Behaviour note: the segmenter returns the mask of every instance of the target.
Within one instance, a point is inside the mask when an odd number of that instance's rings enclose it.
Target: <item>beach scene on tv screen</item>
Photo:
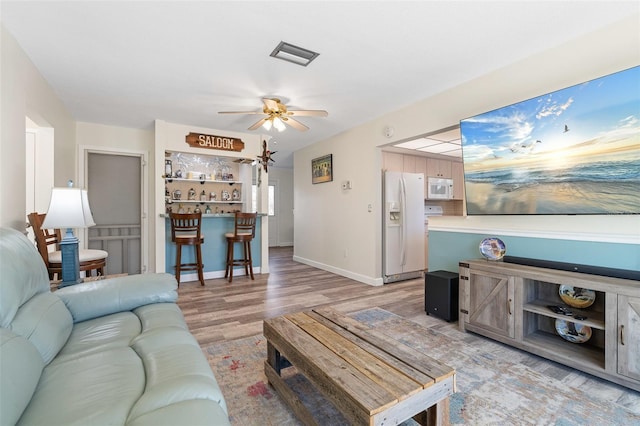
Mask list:
[[[640,214],[640,66],[469,118],[460,122],[462,140],[467,213],[471,215],[488,214]]]

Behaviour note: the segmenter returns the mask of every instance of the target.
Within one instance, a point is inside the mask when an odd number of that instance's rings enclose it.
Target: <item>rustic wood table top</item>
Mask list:
[[[264,332],[268,345],[268,358],[265,364],[265,371],[271,384],[305,424],[317,424],[311,414],[280,377],[281,369],[293,365],[313,383],[317,389],[339,409],[351,423],[376,425],[397,424],[412,417],[421,424],[448,424],[449,416],[448,397],[455,392],[455,370],[441,362],[404,344],[381,331],[327,308],[323,308],[264,320]]]

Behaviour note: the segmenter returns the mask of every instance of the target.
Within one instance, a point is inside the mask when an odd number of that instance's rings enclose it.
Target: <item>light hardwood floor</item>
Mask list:
[[[254,282],[245,276],[235,276],[231,284],[225,279],[207,279],[204,288],[197,281],[180,283],[178,303],[182,310],[191,331],[202,345],[256,335],[262,332],[262,323],[264,319],[321,306],[330,306],[342,312],[351,312],[377,306],[408,319],[426,317],[424,309],[424,283],[422,279],[418,279],[378,286],[371,286],[293,261],[293,247],[288,247],[270,248],[270,274],[256,274]]]

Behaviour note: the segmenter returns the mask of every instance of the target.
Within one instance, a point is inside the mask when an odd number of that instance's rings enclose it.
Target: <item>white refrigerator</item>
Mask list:
[[[384,209],[383,216],[383,282],[387,283],[414,278],[422,277],[425,268],[424,259],[425,228],[424,221],[424,175],[415,173],[385,172],[383,183],[383,203]]]

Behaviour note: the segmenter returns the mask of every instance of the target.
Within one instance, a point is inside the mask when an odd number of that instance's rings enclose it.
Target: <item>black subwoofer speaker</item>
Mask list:
[[[436,316],[450,322],[458,320],[458,288],[459,280],[458,273],[440,270],[440,271],[427,272],[425,275],[425,310],[427,314]]]

